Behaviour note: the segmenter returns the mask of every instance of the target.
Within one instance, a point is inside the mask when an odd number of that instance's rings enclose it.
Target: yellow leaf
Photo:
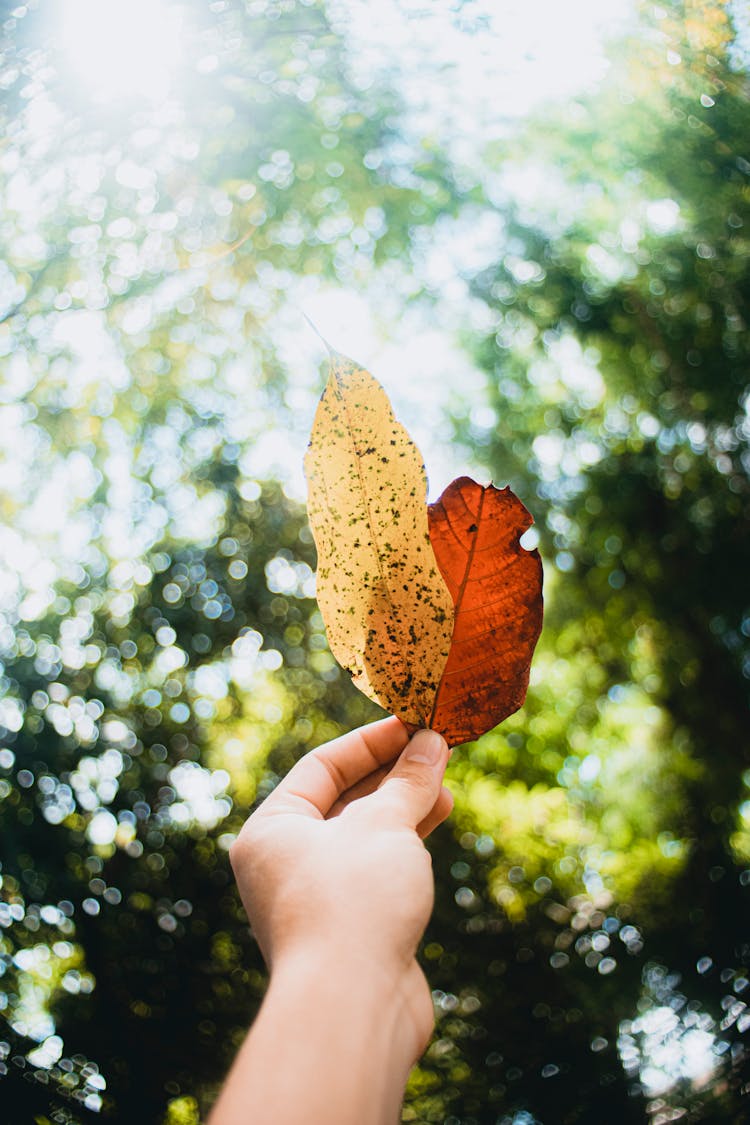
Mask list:
[[[427,726],[450,647],[454,618],[452,598],[438,568],[429,538],[425,470],[418,450],[395,417],[385,391],[370,374],[346,358],[332,352],[330,375],[316,414],[305,464],[309,490],[308,513],[318,553],[317,598],[325,621],[331,650],[361,691],[406,722]]]

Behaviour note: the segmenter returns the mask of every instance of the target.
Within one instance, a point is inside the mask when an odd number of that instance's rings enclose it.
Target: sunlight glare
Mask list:
[[[181,22],[179,11],[173,7],[168,8],[156,0],[72,0],[62,11],[61,44],[79,80],[107,102],[119,97],[137,94],[157,102],[168,94],[179,54]]]

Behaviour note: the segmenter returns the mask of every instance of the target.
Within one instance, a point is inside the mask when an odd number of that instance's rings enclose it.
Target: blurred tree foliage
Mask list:
[[[338,676],[312,595],[314,553],[303,509],[252,458],[266,431],[282,432],[307,400],[276,352],[269,322],[300,276],[327,276],[350,288],[365,283],[386,260],[403,261],[446,212],[460,217],[467,198],[445,157],[402,133],[398,97],[355,72],[323,5],[268,2],[192,6],[184,52],[190,96],[104,108],[80,92],[39,8],[7,8],[3,33],[1,338],[3,415],[0,760],[1,1105],[8,1120],[197,1123],[262,997],[265,974],[232,886],[226,852],[245,815],[302,752],[378,711]],[[438,906],[422,951],[439,1010],[436,1037],[408,1090],[404,1121],[458,1123],[741,1121],[748,1078],[745,1052],[750,844],[748,789],[748,335],[750,172],[748,76],[724,2],[648,5],[603,90],[532,123],[521,137],[487,151],[483,186],[470,205],[501,215],[505,230],[490,267],[468,280],[489,330],[465,339],[487,381],[483,410],[456,418],[456,436],[500,483],[509,481],[535,512],[547,567],[547,621],[525,709],[452,760],[456,814],[433,841]],[[511,172],[529,187],[521,203]]]

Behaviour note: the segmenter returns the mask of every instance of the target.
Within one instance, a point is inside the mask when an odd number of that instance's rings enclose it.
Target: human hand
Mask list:
[[[421,840],[448,815],[452,807],[451,794],[441,785],[448,758],[448,746],[437,732],[421,730],[410,740],[399,719],[391,717],[354,731],[319,748],[303,757],[246,823],[229,854],[249,921],[272,973],[291,965],[314,966],[343,980],[372,975],[403,1005],[410,1050],[415,1059],[425,1047],[434,1023],[429,989],[414,954],[433,907],[434,891],[430,857]]]

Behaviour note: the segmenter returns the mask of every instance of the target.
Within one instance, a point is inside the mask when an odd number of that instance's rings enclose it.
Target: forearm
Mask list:
[[[404,1088],[416,1051],[406,1013],[408,988],[395,976],[362,962],[323,964],[311,957],[275,969],[260,1012],[237,1057],[208,1125],[354,1125],[394,1125],[399,1120]]]
[[[419,835],[421,825],[439,823],[450,810],[450,800],[441,802],[441,785],[448,755],[447,744],[436,732],[421,730],[406,745],[404,725],[391,717],[336,740],[302,758],[246,823],[229,853],[247,915],[266,961],[272,968],[269,990],[211,1116],[209,1125],[396,1125],[410,1067],[426,1047],[434,1022],[430,988],[414,957],[434,901],[431,861]],[[384,777],[382,772],[400,749],[403,753]]]

